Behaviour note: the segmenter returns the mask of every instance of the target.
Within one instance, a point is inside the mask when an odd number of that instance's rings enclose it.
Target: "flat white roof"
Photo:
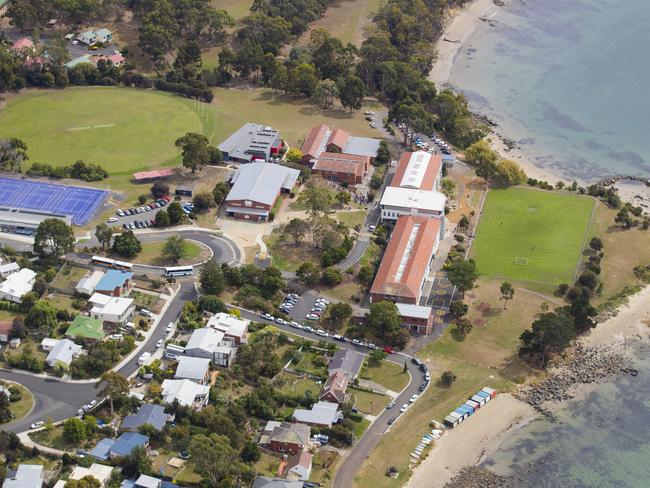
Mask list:
[[[5,281],[0,284],[0,292],[18,298],[33,290],[33,281],[36,275],[36,273],[30,269],[24,268],[11,274],[7,277]]]
[[[206,325],[215,329],[223,332],[226,334],[241,337],[245,334],[250,323],[250,321],[245,319],[241,319],[226,313],[221,312],[216,314],[209,319]]]
[[[380,203],[383,206],[410,208],[443,212],[445,206],[446,198],[443,193],[430,191],[399,187],[386,187]]]
[[[400,303],[396,303],[397,308],[400,315],[401,316],[411,317],[416,318],[428,319],[431,314],[431,307],[415,305],[411,304]]]

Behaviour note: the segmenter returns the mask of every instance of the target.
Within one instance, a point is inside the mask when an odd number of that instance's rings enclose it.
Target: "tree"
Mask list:
[[[499,162],[496,168],[496,177],[501,184],[508,186],[525,184],[527,178],[525,173],[522,169],[519,164],[511,160],[504,159]]]
[[[199,274],[199,282],[204,292],[211,295],[219,295],[223,290],[225,286],[225,282],[223,272],[221,267],[213,257],[201,267]]]
[[[74,250],[75,239],[73,229],[62,220],[55,218],[47,218],[40,223],[35,234],[33,248],[35,253],[43,257],[48,256],[55,257],[59,257]]]
[[[70,417],[64,422],[63,431],[63,436],[66,440],[72,444],[78,444],[87,438],[86,433],[86,427],[83,421],[76,417]]]
[[[193,174],[198,168],[199,170],[209,162],[210,156],[208,148],[209,144],[208,138],[201,134],[189,132],[186,135],[176,140],[175,145],[181,150],[183,166],[191,169]]]
[[[387,357],[387,353],[381,350],[377,349],[373,350],[373,352],[372,350],[368,356],[369,358],[369,365],[373,367],[379,366],[383,360]]]
[[[496,164],[498,160],[498,154],[490,146],[486,140],[483,139],[470,145],[465,151],[465,157],[466,161],[477,166],[479,166],[484,163],[490,163],[496,167]]]
[[[170,190],[169,185],[161,181],[157,181],[152,184],[151,190],[150,190],[153,196],[157,199],[161,198],[170,194]]]
[[[208,479],[211,486],[217,486],[224,480],[228,479],[233,473],[236,468],[238,459],[237,453],[230,445],[229,438],[223,435],[218,435],[213,433],[209,437],[202,434],[194,435],[190,442],[188,450],[199,473]]]
[[[513,299],[515,292],[515,290],[512,284],[508,282],[503,282],[500,287],[501,298],[504,302],[504,309],[507,309],[507,302]]]
[[[324,186],[310,185],[302,192],[301,197],[305,203],[306,209],[309,215],[314,218],[325,212],[331,208],[333,204],[333,198],[332,191],[328,188]]]
[[[216,184],[212,192],[214,201],[216,205],[220,205],[223,201],[231,189],[227,183],[222,181]]]
[[[310,262],[303,262],[296,271],[296,275],[299,280],[306,285],[312,287],[318,283],[320,279],[320,271],[317,266]]]
[[[391,155],[390,148],[386,140],[382,139],[380,143],[376,158],[375,158],[374,162],[376,165],[387,164],[391,161]]]
[[[29,329],[32,334],[46,336],[59,324],[56,317],[56,310],[52,304],[48,301],[42,300],[38,300],[29,310],[25,318],[25,326]]]
[[[576,332],[573,319],[568,315],[562,311],[557,311],[543,313],[532,325],[531,329],[523,332],[520,337],[521,345],[519,351],[519,355],[523,357],[528,356],[535,357],[544,367],[547,363],[549,354],[560,352],[567,347],[576,336]]]
[[[414,102],[411,98],[407,98],[396,103],[392,106],[389,112],[389,120],[396,121],[406,124],[409,128],[413,130],[413,134],[425,132],[427,133],[434,127],[434,119],[431,113],[419,102]],[[407,131],[403,131],[404,137],[403,143],[406,147],[409,137]]]
[[[95,476],[91,475],[87,475],[78,480],[69,480],[65,483],[64,488],[101,488],[101,483]]]
[[[366,314],[368,327],[372,330],[375,335],[382,338],[389,338],[395,334],[401,327],[401,321],[397,307],[393,302],[387,301],[382,301],[370,304],[369,313]]]
[[[140,242],[131,230],[127,230],[116,236],[113,242],[113,251],[118,254],[125,257],[133,257],[142,251],[142,246]]]
[[[250,463],[255,463],[260,459],[261,455],[260,451],[256,443],[249,439],[245,443],[242,449],[241,454],[241,458],[243,462]]]
[[[113,228],[109,226],[105,223],[100,223],[102,224],[96,225],[95,236],[99,242],[102,249],[106,249],[110,248],[113,232]]]
[[[185,214],[181,205],[179,202],[173,202],[167,207],[167,211],[171,225],[176,225],[182,222],[185,218]]]
[[[147,195],[146,194],[142,194],[138,196],[138,202],[140,205],[144,205],[148,199]]]
[[[209,192],[201,192],[194,195],[193,199],[193,203],[195,207],[199,210],[206,210],[212,207],[216,207],[213,194]]]
[[[287,151],[286,155],[286,159],[287,161],[296,163],[301,161],[303,156],[303,155],[300,149],[292,147]]]
[[[627,207],[624,207],[620,209],[615,218],[615,222],[621,224],[624,228],[628,228],[632,227],[634,223],[634,219],[630,216],[629,211]]]
[[[448,370],[445,370],[441,375],[440,380],[440,384],[442,387],[449,388],[453,383],[456,379],[456,375],[452,372]]]
[[[162,254],[165,259],[174,262],[172,263],[177,263],[187,254],[186,247],[186,242],[184,238],[180,235],[173,235],[166,239],[162,249]]]
[[[160,209],[156,214],[155,216],[154,223],[156,227],[166,227],[170,225],[170,218],[168,212],[164,209]]]
[[[209,146],[208,149],[208,163],[211,165],[216,165],[222,162],[223,162],[223,154],[219,148],[213,146]]]
[[[334,105],[334,101],[339,97],[339,89],[336,83],[330,79],[326,79],[317,83],[317,84],[314,90],[313,99],[317,104],[323,108],[328,109]]]
[[[484,161],[479,164],[476,168],[475,172],[478,177],[483,178],[486,184],[492,179],[496,177],[498,173],[498,169],[496,164],[490,161]]]
[[[109,371],[102,374],[100,382],[96,383],[96,388],[103,387],[99,393],[99,394],[108,398],[110,407],[111,415],[113,415],[114,409],[114,404],[113,406],[114,399],[127,395],[129,391],[129,383],[127,379],[119,373],[111,371]]]
[[[309,224],[304,220],[297,218],[293,218],[287,223],[285,227],[285,231],[292,236],[296,245],[299,245],[301,241],[305,236],[309,229]]]
[[[340,101],[343,106],[350,111],[357,110],[361,108],[364,95],[365,95],[365,87],[363,81],[358,77],[354,75],[349,75],[340,82],[338,88]]]
[[[592,237],[589,243],[589,247],[595,252],[600,252],[604,247],[602,239],[598,237]]]
[[[374,276],[374,270],[373,266],[369,265],[364,265],[360,267],[357,278],[361,284],[367,286],[371,283]]]
[[[351,200],[351,196],[349,192],[347,191],[340,191],[336,193],[335,199],[338,204],[342,206],[349,204]]]
[[[321,279],[322,283],[328,286],[334,286],[340,284],[343,278],[341,272],[337,269],[333,267],[329,267],[322,272]]]
[[[0,146],[0,170],[11,172],[21,172],[21,167],[23,162],[28,160],[27,151],[27,145],[21,140],[17,138],[12,138],[7,142],[1,145]]]
[[[466,318],[459,318],[456,322],[455,331],[457,335],[460,340],[464,340],[469,334],[472,330],[473,326],[470,320]]]
[[[468,310],[468,305],[463,302],[459,300],[456,300],[451,303],[449,307],[449,312],[452,318],[456,319],[461,317],[467,314]]]
[[[352,315],[353,311],[351,305],[347,303],[343,302],[332,304],[328,307],[327,314],[327,318],[328,324],[333,326],[337,329],[341,327],[346,324]]]
[[[146,448],[139,446],[132,450],[130,454],[121,458],[119,463],[122,467],[122,475],[129,478],[134,477],[138,474],[150,474],[152,469],[153,461],[148,455]]]
[[[459,260],[452,262],[447,271],[449,280],[453,285],[457,287],[462,296],[467,291],[473,288],[475,282],[478,277],[478,273],[476,269],[476,265],[473,259],[467,260]]]
[[[453,199],[455,195],[456,190],[456,186],[455,182],[451,179],[445,177],[442,181],[442,193],[449,199]]]

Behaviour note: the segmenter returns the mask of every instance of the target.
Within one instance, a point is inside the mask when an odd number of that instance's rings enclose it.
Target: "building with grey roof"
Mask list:
[[[290,481],[285,479],[279,478],[274,478],[262,476],[257,476],[251,488],[303,488],[303,481]]]
[[[3,484],[3,488],[41,488],[44,481],[43,471],[44,469],[43,465],[20,464],[15,472],[16,473],[10,473],[5,480]]]
[[[34,210],[30,210],[0,207],[0,232],[11,233],[26,235],[34,235],[40,223],[44,220],[53,217],[64,221],[66,224],[71,225],[72,221],[71,217],[67,215],[42,212]]]
[[[163,429],[169,418],[168,414],[165,413],[163,406],[154,404],[143,404],[139,409],[137,413],[133,415],[129,415],[125,417],[120,427],[120,430],[127,431],[138,431],[141,426],[149,424],[159,431]]]
[[[47,356],[45,361],[50,367],[54,367],[58,364],[62,364],[69,366],[73,359],[77,357],[82,352],[82,346],[76,344],[72,341],[68,339],[59,339],[56,343]]]
[[[272,128],[261,124],[247,123],[230,136],[218,146],[222,153],[225,161],[233,161],[243,163],[249,163],[259,160],[264,161],[268,161],[271,156],[278,154],[283,145],[283,143],[279,136],[279,132]]]
[[[338,404],[324,401],[320,401],[313,405],[311,409],[294,409],[293,418],[296,422],[312,426],[329,428],[336,423],[342,418],[341,414],[338,410]]]
[[[343,153],[369,157],[374,159],[377,155],[379,148],[380,140],[371,138],[350,136],[343,150]]]
[[[338,371],[344,374],[348,381],[351,381],[357,377],[360,371],[364,361],[364,355],[356,351],[349,349],[338,349],[334,354],[328,366],[328,376]]]
[[[179,359],[177,368],[174,379],[186,379],[201,384],[205,384],[209,377],[209,371],[211,359],[207,358],[182,356]]]
[[[267,163],[252,163],[240,167],[231,179],[232,187],[225,200],[227,204],[226,214],[235,218],[256,221],[268,221],[271,212],[281,193],[289,193],[295,185],[300,174],[298,170],[277,164]]]

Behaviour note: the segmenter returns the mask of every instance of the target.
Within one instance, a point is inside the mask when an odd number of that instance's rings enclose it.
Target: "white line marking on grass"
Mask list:
[[[102,125],[97,125],[92,127],[96,129],[99,128],[104,128],[113,127],[117,125],[115,124],[106,124]]]
[[[88,126],[84,127],[78,127],[65,129],[68,131],[76,131],[92,129],[92,127],[91,126]]]

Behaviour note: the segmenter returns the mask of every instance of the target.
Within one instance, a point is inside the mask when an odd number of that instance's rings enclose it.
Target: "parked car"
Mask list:
[[[318,329],[316,332],[316,334],[323,337],[327,337],[329,336],[328,332],[325,331],[321,329]]]
[[[113,340],[117,340],[120,341],[124,339],[124,338],[123,334],[119,333],[117,333],[109,336],[109,339]]]
[[[382,351],[388,354],[393,354],[394,352],[394,350],[388,346],[384,346]]]
[[[415,394],[413,394],[409,400],[409,403],[413,403],[418,399],[419,395]]]
[[[286,321],[283,319],[279,317],[275,319],[275,322],[282,325],[286,325]]]
[[[400,409],[400,412],[403,413],[408,409],[408,404],[404,404]]]
[[[386,408],[389,409],[393,408],[395,406],[395,402],[394,401],[390,401],[387,406]]]
[[[318,320],[319,318],[319,316],[312,313],[308,313],[305,317],[306,319],[311,320]]]
[[[174,323],[172,322],[170,322],[166,328],[167,333],[170,333],[174,328]]]
[[[142,308],[140,311],[140,314],[146,317],[152,317],[153,315],[153,313],[147,309],[146,308]]]
[[[36,422],[31,424],[31,429],[37,429],[43,426],[46,423],[43,421],[38,421]]]
[[[156,348],[160,348],[164,345],[164,341],[165,340],[162,339],[158,340],[156,344]]]
[[[392,418],[388,420],[388,425],[392,425],[396,420],[396,418]]]

